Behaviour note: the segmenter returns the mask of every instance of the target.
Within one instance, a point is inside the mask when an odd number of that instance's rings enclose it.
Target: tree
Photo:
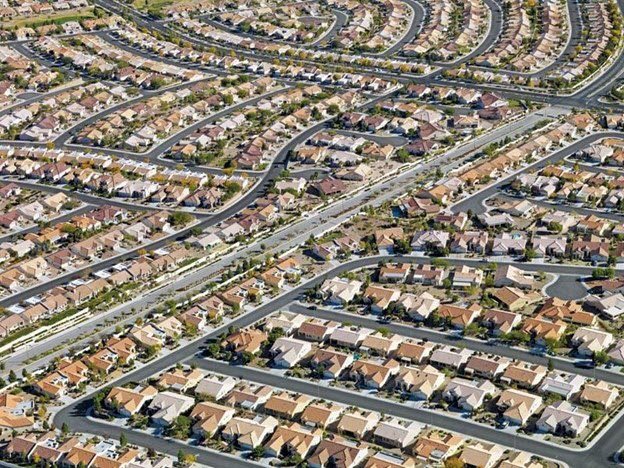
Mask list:
[[[529,262],[537,257],[537,253],[536,252],[533,248],[528,247],[525,249],[525,253],[524,257],[525,261]]]
[[[246,351],[241,354],[241,362],[245,365],[250,364],[255,358],[254,354],[250,352]]]
[[[119,443],[122,448],[124,448],[127,444],[128,442],[127,437],[123,431],[120,435],[119,439]]]
[[[17,381],[17,377],[14,370],[11,370],[9,374],[9,382],[11,382],[12,383]]]
[[[191,434],[191,430],[192,422],[190,418],[184,415],[180,415],[176,417],[173,423],[168,430],[169,435],[178,439],[185,440],[189,438]]]
[[[526,344],[530,341],[530,337],[527,333],[520,330],[512,330],[502,336],[502,340],[517,343],[522,343]]]
[[[263,446],[259,445],[259,446],[254,447],[250,455],[250,458],[254,460],[258,460],[264,456],[265,450]]]
[[[544,340],[546,348],[551,352],[551,353],[555,351],[555,350],[559,345],[559,341],[553,338],[547,338]]]
[[[65,435],[69,434],[70,430],[68,424],[65,422],[63,422],[61,429],[62,434]]]
[[[410,159],[410,155],[408,151],[404,148],[400,148],[396,153],[396,157],[399,162],[403,163],[407,163]]]
[[[603,351],[595,351],[593,355],[592,359],[595,364],[599,366],[605,364],[610,361],[609,360],[609,356],[607,352]]]
[[[598,420],[603,417],[604,412],[599,409],[593,409],[590,413],[590,420],[593,422]]]
[[[447,459],[444,463],[444,467],[447,468],[464,468],[465,466],[464,462],[460,459],[457,457],[452,457]]]
[[[554,362],[552,358],[549,358],[548,361],[548,369],[549,371],[553,371],[554,369]]]
[[[169,215],[169,221],[172,226],[176,226],[185,225],[193,221],[193,216],[189,213],[185,212],[175,211]]]

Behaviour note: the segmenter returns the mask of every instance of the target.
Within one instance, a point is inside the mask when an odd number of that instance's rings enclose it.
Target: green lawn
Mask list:
[[[79,21],[87,19],[92,19],[96,18],[94,11],[94,7],[86,7],[88,8],[79,9],[67,12],[57,12],[52,14],[26,18],[21,18],[10,21],[2,21],[2,29],[6,29],[28,27],[35,28],[44,25],[53,23],[58,25],[72,21]]]
[[[159,10],[166,6],[172,5],[174,2],[174,0],[133,0],[132,5],[136,9],[144,11],[151,10]]]

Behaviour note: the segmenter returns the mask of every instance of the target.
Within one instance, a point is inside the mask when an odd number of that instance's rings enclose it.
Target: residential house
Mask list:
[[[166,391],[161,392],[154,396],[148,407],[148,411],[152,422],[156,425],[161,426],[168,426],[181,414],[192,408],[195,402],[194,398],[180,394]]]
[[[566,401],[559,401],[545,408],[541,416],[536,423],[537,429],[544,432],[574,437],[578,436],[587,426],[589,422],[589,415],[582,412],[575,406]]]
[[[445,375],[432,366],[427,365],[419,368],[413,367],[402,367],[395,379],[395,389],[415,399],[422,400],[427,400],[431,397],[433,393],[441,387],[445,380]]]
[[[312,349],[311,343],[293,338],[285,337],[280,337],[275,342],[271,348],[271,353],[273,356],[273,364],[275,367],[286,368],[291,368],[302,360]]]
[[[553,393],[561,396],[566,400],[570,399],[574,396],[579,393],[586,380],[584,377],[579,375],[553,371],[546,376],[539,387],[539,391],[542,393]]]
[[[471,381],[456,377],[451,380],[444,390],[443,395],[445,400],[463,410],[472,412],[481,407],[485,400],[486,396],[494,396],[496,392],[496,387],[488,380],[477,381],[475,380]]]
[[[503,391],[496,402],[497,410],[502,413],[502,418],[512,424],[522,426],[526,424],[529,418],[538,410],[542,403],[542,398],[536,395],[511,388]]]

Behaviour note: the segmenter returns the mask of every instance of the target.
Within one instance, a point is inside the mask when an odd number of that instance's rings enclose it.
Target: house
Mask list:
[[[293,314],[282,312],[279,313],[268,318],[264,325],[264,330],[268,332],[277,329],[281,329],[284,333],[284,334],[289,336],[299,329],[306,319],[306,316],[299,314]]]
[[[505,448],[497,444],[493,444],[482,442],[476,442],[465,447],[458,458],[468,467],[491,468],[498,462],[505,452]]]
[[[614,341],[614,336],[610,333],[596,329],[583,327],[576,330],[570,341],[571,346],[575,347],[578,355],[590,357],[600,351],[604,351],[610,347]]]
[[[301,422],[307,426],[314,427],[324,428],[338,420],[344,409],[342,406],[329,402],[315,402],[306,407],[300,417]]]
[[[528,318],[522,325],[521,330],[527,334],[538,343],[543,344],[548,340],[557,340],[561,339],[566,330],[567,326],[563,321],[551,321],[546,319],[534,318]]]
[[[318,320],[319,319],[311,319],[301,324],[296,333],[299,338],[321,343],[326,341],[339,325],[338,322]]]
[[[344,327],[342,326],[337,328],[330,336],[330,343],[335,346],[355,349],[359,347],[363,341],[365,337],[373,333],[373,330],[365,328],[351,327]]]
[[[443,281],[446,277],[446,272],[443,268],[437,267],[430,265],[419,265],[412,269],[412,280],[414,283],[426,285],[438,286],[442,286]]]
[[[404,283],[407,279],[411,269],[411,265],[407,264],[391,264],[389,265],[384,265],[380,268],[379,275],[379,282],[384,283]]]
[[[458,369],[465,365],[473,352],[467,349],[459,349],[448,346],[443,346],[433,351],[429,360],[432,365],[441,368],[446,368]]]
[[[445,380],[445,375],[430,365],[426,365],[419,368],[413,367],[402,367],[395,379],[395,389],[404,394],[408,395],[412,398],[420,400],[427,400],[431,397],[433,393],[441,387]]]
[[[490,330],[493,335],[498,336],[510,332],[521,323],[521,315],[511,312],[495,309],[486,309],[481,316],[481,323]]]
[[[445,231],[428,230],[430,231],[417,231],[412,238],[411,245],[412,249],[416,251],[428,251],[446,248],[450,238],[450,234]]]
[[[345,441],[336,438],[332,440],[328,439],[322,440],[317,446],[313,452],[306,461],[310,468],[325,468],[333,466],[344,468],[354,468],[362,463],[366,457],[368,452],[367,448]]]
[[[129,389],[122,387],[113,387],[104,400],[104,404],[108,407],[113,409],[122,416],[128,418],[139,412],[146,402],[151,400],[159,391],[152,386],[140,387]]]
[[[487,380],[477,381],[475,380],[471,381],[461,378],[456,377],[451,380],[444,390],[443,395],[445,400],[466,411],[472,412],[482,406],[487,394],[492,397],[496,392],[496,388],[492,383]]]
[[[532,364],[521,362],[519,363],[511,364],[506,370],[501,378],[501,382],[508,385],[515,385],[522,388],[535,388],[546,376],[548,371],[546,367],[536,364]]]
[[[156,385],[159,387],[166,388],[170,390],[174,390],[182,393],[186,392],[197,385],[204,375],[203,373],[197,369],[187,368],[188,369],[180,368],[175,368],[173,370],[163,373],[157,381]]]
[[[274,343],[270,351],[273,356],[273,364],[275,367],[286,368],[290,368],[298,363],[312,350],[312,346],[309,342],[287,337],[280,337]]]
[[[578,303],[574,301],[565,301],[555,297],[549,297],[538,310],[538,317],[544,318],[552,321],[557,320],[562,320],[567,323],[571,323],[575,325],[592,327],[597,323],[597,316],[592,313],[584,311],[582,306]]]
[[[332,379],[337,379],[342,373],[347,368],[353,363],[353,355],[344,353],[328,348],[318,348],[310,360],[310,366],[322,374],[323,378]]]
[[[214,374],[206,376],[200,380],[194,390],[194,394],[207,396],[217,401],[222,399],[233,390],[237,383],[237,380],[231,377]]]
[[[594,236],[589,240],[577,240],[573,241],[570,250],[572,258],[580,260],[602,263],[607,261],[609,257],[609,252],[610,246],[609,242],[598,240],[597,241]]]
[[[450,252],[459,254],[476,253],[481,254],[485,253],[486,248],[488,244],[489,236],[488,231],[468,231],[461,233],[456,233],[450,246]]]
[[[387,356],[395,351],[403,340],[402,336],[395,334],[383,334],[380,332],[376,332],[365,337],[360,347],[360,351],[384,357]]]
[[[202,437],[209,437],[214,434],[234,417],[235,411],[233,408],[210,402],[200,402],[194,407],[189,416],[194,422],[192,429],[193,434]]]
[[[557,236],[535,235],[532,240],[533,250],[538,258],[551,257],[562,257],[566,254],[567,238],[564,236]]]
[[[18,395],[14,395],[10,393],[2,393],[0,396],[0,428],[11,430],[11,431],[29,428],[35,423],[34,418],[32,414],[35,408],[34,400],[26,396]]]
[[[415,468],[415,463],[413,459],[409,457],[386,452],[379,452],[368,458],[364,468]]]
[[[373,433],[373,439],[377,444],[388,447],[403,449],[413,442],[423,427],[420,423],[401,420],[393,418],[388,420],[379,422]]]
[[[498,468],[539,468],[539,463],[536,462],[533,455],[527,452],[517,451],[508,456],[509,457],[498,465]]]
[[[575,406],[566,401],[559,401],[545,408],[541,416],[536,423],[537,429],[544,432],[574,437],[578,436],[587,426],[589,422],[589,415],[582,412]]]
[[[523,255],[526,247],[527,241],[522,233],[510,233],[504,232],[497,235],[493,240],[491,251],[492,255]]]
[[[312,448],[316,446],[321,440],[323,434],[321,429],[311,429],[303,427],[296,423],[288,425],[279,425],[271,437],[265,444],[265,455],[272,457],[286,456],[287,457],[296,456],[301,459],[305,459]]]
[[[419,364],[429,357],[433,351],[435,345],[428,341],[417,342],[410,340],[403,340],[400,344],[395,353],[395,359],[396,359],[403,363]]]
[[[592,295],[587,298],[586,302],[586,306],[598,312],[605,317],[611,320],[614,320],[621,316],[624,312],[624,295],[620,291],[615,293],[608,293],[601,297]]]
[[[420,460],[425,461],[430,461],[434,463],[441,463],[447,458],[455,454],[464,443],[464,439],[457,435],[449,433],[445,433],[439,430],[434,430],[428,434],[418,438],[416,442],[411,448],[411,453]]]
[[[330,197],[338,195],[346,191],[347,187],[345,183],[338,179],[332,177],[328,177],[318,182],[311,183],[308,188],[308,192],[315,196],[322,197]]]
[[[83,361],[89,365],[94,371],[98,372],[102,372],[108,374],[115,368],[118,362],[119,357],[116,352],[105,347],[83,359]]]
[[[250,450],[262,444],[267,437],[276,429],[279,423],[278,420],[271,416],[265,416],[257,415],[254,419],[250,419],[241,417],[234,417],[226,424],[221,433],[221,437],[227,442],[235,443],[240,449]]]
[[[566,400],[568,400],[579,393],[586,380],[584,377],[579,375],[553,371],[546,376],[539,387],[539,391],[542,393],[553,393],[561,396]]]
[[[94,462],[98,454],[90,448],[85,447],[81,447],[76,445],[72,447],[63,459],[62,466],[68,467],[77,468],[81,466],[91,466]]]
[[[526,273],[522,270],[511,265],[507,264],[502,266],[497,267],[494,279],[495,286],[500,287],[505,287],[505,286],[523,289],[533,289],[536,285],[535,277],[531,274]]]
[[[511,388],[503,391],[496,402],[496,407],[502,414],[503,419],[512,424],[521,426],[525,425],[529,418],[538,410],[542,403],[542,398],[536,395]]]
[[[451,277],[452,281],[452,287],[456,289],[462,289],[480,286],[483,280],[484,274],[482,270],[477,268],[472,268],[466,265],[462,265],[461,267],[456,267],[453,272]]]
[[[49,374],[40,380],[33,384],[35,391],[41,394],[54,398],[63,396],[68,389],[74,388],[78,385],[87,381],[89,369],[87,365],[81,361],[76,361],[72,362],[64,360],[58,365],[58,370]]]
[[[493,355],[476,354],[470,357],[464,368],[464,374],[483,378],[491,380],[497,380],[504,372],[510,363],[509,359],[505,357]]]
[[[463,329],[469,325],[480,315],[482,308],[477,303],[473,303],[468,308],[464,308],[446,304],[440,305],[437,312],[439,317],[451,324],[454,328]]]
[[[241,354],[246,352],[254,354],[260,351],[262,345],[266,342],[268,335],[261,330],[253,329],[247,330],[240,330],[228,336],[221,344],[222,347],[237,354]]]
[[[581,403],[593,405],[598,405],[607,410],[618,398],[620,394],[617,388],[603,381],[597,381],[594,383],[587,383],[584,387],[579,397]]]
[[[267,401],[264,406],[264,412],[279,418],[293,419],[299,416],[310,403],[312,401],[310,397],[300,394],[292,394],[285,392],[273,394]]]
[[[355,280],[348,281],[350,280],[339,278],[334,278],[325,281],[320,289],[320,293],[322,296],[328,303],[338,305],[345,305],[352,301],[359,292],[363,284],[362,282]]]
[[[388,308],[391,303],[397,301],[401,295],[400,291],[371,285],[366,288],[363,295],[365,302],[370,305],[371,312],[376,313],[381,313]]]
[[[347,436],[356,439],[363,439],[369,432],[373,430],[380,420],[380,415],[376,412],[353,409],[353,411],[342,415],[336,427],[339,434]]]
[[[526,292],[518,288],[505,286],[495,290],[492,293],[493,298],[497,300],[503,307],[510,311],[517,311],[542,300],[542,295],[538,292],[534,291],[530,292]]]
[[[141,327],[136,326],[131,329],[130,334],[131,338],[139,344],[145,347],[156,347],[156,348],[164,346],[166,339],[164,331],[149,323]]]
[[[377,247],[380,254],[385,254],[389,255],[394,253],[395,242],[404,238],[404,232],[402,228],[398,227],[394,227],[390,228],[387,228],[374,231],[375,242]]]
[[[234,406],[239,406],[243,408],[252,410],[268,401],[273,392],[273,389],[267,386],[253,384],[249,384],[241,388],[235,389],[228,395],[225,401],[226,404]]]
[[[176,393],[166,391],[161,392],[154,396],[148,407],[148,411],[152,422],[156,425],[161,426],[167,426],[173,423],[177,416],[187,411],[192,408],[195,402],[194,398]]]
[[[440,304],[440,300],[428,292],[426,291],[418,295],[407,293],[402,294],[396,302],[396,307],[400,310],[404,310],[407,315],[413,320],[418,321],[425,321],[433,312],[439,308]]]
[[[516,225],[512,217],[506,213],[498,214],[492,214],[487,212],[482,214],[478,215],[478,219],[481,224],[487,228],[504,227],[510,227]],[[497,253],[492,253],[496,255],[504,255],[508,253],[508,249],[504,248],[508,245],[515,247],[518,247],[522,244],[509,241],[503,241],[501,244],[500,240],[497,244]]]
[[[37,437],[33,434],[26,434],[28,435],[13,437],[4,448],[3,453],[11,459],[27,459],[37,445]]]
[[[348,375],[351,380],[355,380],[361,385],[368,388],[378,389],[383,387],[391,377],[397,375],[400,369],[400,365],[397,361],[390,359],[384,362],[376,362],[362,359],[354,362],[349,370]]]

